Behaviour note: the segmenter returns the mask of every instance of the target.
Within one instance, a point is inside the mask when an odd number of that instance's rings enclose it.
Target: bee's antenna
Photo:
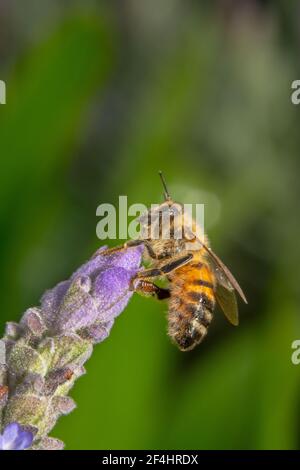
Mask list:
[[[171,200],[171,198],[168,191],[164,177],[162,171],[159,171],[159,175],[164,189],[164,196],[166,201],[169,200]]]

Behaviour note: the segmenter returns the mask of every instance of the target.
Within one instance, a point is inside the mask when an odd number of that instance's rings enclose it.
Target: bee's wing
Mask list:
[[[212,250],[202,243],[203,248],[205,249],[209,256],[210,263],[214,270],[218,283],[222,285],[227,290],[231,291],[235,289],[246,304],[248,303],[244,293],[242,289],[233,275],[230,271],[220,259]]]
[[[215,292],[216,299],[224,314],[231,324],[237,326],[239,322],[238,313],[238,309],[236,297],[234,289],[229,289],[225,287],[221,283],[217,283],[216,287]]]
[[[235,290],[237,291],[246,304],[247,302],[246,297],[237,281],[229,270],[220,259],[212,250],[202,243],[203,248],[205,249],[209,256],[209,263],[215,274],[216,278],[215,296],[218,303],[226,317],[235,327],[239,323],[238,314],[238,308]]]

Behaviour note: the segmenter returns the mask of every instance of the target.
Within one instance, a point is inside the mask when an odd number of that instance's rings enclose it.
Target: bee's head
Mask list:
[[[144,234],[148,234],[143,238],[169,239],[174,237],[174,230],[174,226],[182,227],[183,205],[173,201],[168,191],[162,172],[158,172],[161,179],[164,190],[164,202],[159,205],[152,205],[150,209],[138,219],[141,224]],[[170,233],[173,233],[172,237]]]

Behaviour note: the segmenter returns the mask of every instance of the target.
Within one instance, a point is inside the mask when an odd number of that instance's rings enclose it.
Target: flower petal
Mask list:
[[[26,448],[30,447],[33,440],[33,434],[28,431],[24,431],[21,426],[17,423],[10,423],[5,427],[0,443],[0,449],[5,450],[23,450]]]
[[[89,277],[85,276],[75,278],[65,296],[59,309],[56,323],[56,327],[61,331],[74,331],[94,323],[98,315],[97,304],[93,297],[89,294],[88,290],[90,289],[91,282]]]
[[[13,450],[22,450],[26,449],[31,446],[33,440],[33,436],[31,432],[27,431],[21,431],[18,436],[16,440],[14,441],[14,445]]]
[[[132,271],[132,270],[137,271],[140,265],[141,261],[142,254],[144,249],[144,245],[140,245],[136,247],[129,248],[113,254],[109,256],[112,265],[122,267],[127,270]]]
[[[3,434],[3,436],[5,443],[10,441],[14,441],[17,437],[20,430],[20,425],[17,423],[9,423],[5,428]]]

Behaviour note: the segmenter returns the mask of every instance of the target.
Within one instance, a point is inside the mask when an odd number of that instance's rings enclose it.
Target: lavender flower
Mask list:
[[[11,423],[5,427],[2,436],[0,433],[0,450],[22,450],[26,449],[31,446],[33,439],[33,435],[31,432],[23,430],[23,428],[17,423]]]
[[[17,430],[11,423],[20,423],[33,437],[32,449],[61,449],[64,445],[61,441],[47,436],[60,416],[68,413],[76,407],[74,401],[67,396],[76,379],[86,372],[83,365],[92,353],[93,345],[104,340],[109,334],[115,319],[125,308],[132,294],[130,290],[130,281],[137,272],[140,266],[143,247],[139,246],[104,256],[101,248],[94,257],[78,269],[69,280],[61,282],[51,290],[47,291],[42,298],[40,307],[29,308],[24,314],[19,324],[10,322],[6,326],[4,341],[6,349],[6,364],[0,364],[0,432],[3,428],[2,444],[8,430]]]

